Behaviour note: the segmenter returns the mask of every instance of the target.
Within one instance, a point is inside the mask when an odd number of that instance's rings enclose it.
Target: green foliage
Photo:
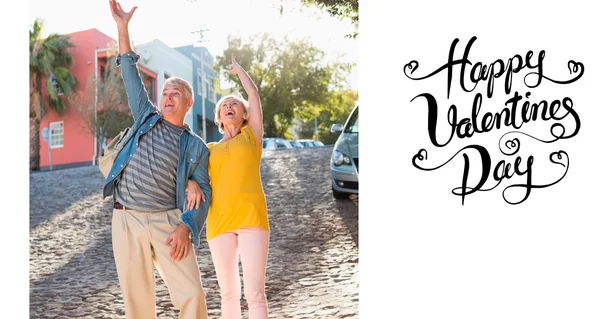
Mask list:
[[[318,7],[322,10],[326,10],[331,16],[341,19],[350,18],[355,28],[355,30],[358,26],[359,18],[359,4],[358,0],[300,0],[304,3],[310,5],[314,5]],[[351,38],[356,38],[358,34],[357,30],[352,33],[345,36]]]
[[[67,49],[73,47],[69,37],[57,34],[50,34],[46,39],[42,39],[43,22],[39,19],[34,22],[33,28],[29,33],[29,39],[30,59],[29,63],[30,71],[30,94],[39,96],[37,98],[30,101],[30,114],[37,116],[42,119],[47,111],[47,107],[53,108],[60,114],[66,109],[67,103],[77,88],[77,80],[69,70],[73,63],[73,59]],[[45,105],[43,101],[45,97],[49,99],[49,105]]]
[[[358,100],[358,94],[356,91],[348,90],[346,91],[332,92],[329,97],[328,102],[317,109],[318,139],[326,145],[335,143],[340,133],[334,133],[330,132],[330,129],[333,124],[344,124],[356,104]],[[305,117],[301,122],[298,132],[300,139],[316,139],[314,128],[314,118],[309,118]]]
[[[39,139],[40,123],[49,109],[54,109],[57,113],[61,114],[65,111],[75,95],[77,87],[77,80],[69,70],[73,63],[73,59],[67,49],[73,47],[69,37],[57,34],[51,34],[46,38],[42,39],[43,21],[36,19],[29,33],[29,48],[30,56],[29,60],[30,114],[31,135],[30,140],[30,170],[39,170],[39,159],[40,143]]]
[[[85,128],[91,134],[95,134],[101,141],[114,137],[127,127],[130,127],[133,123],[133,118],[128,103],[127,96],[120,70],[115,64],[115,51],[113,55],[108,57],[104,75],[101,74],[99,79],[91,78],[88,82],[86,94],[79,99],[80,111],[83,116],[85,123]],[[94,114],[94,106],[96,102],[94,98],[97,89],[97,99],[96,114]]]
[[[231,62],[231,54],[235,54],[236,60],[248,73],[258,87],[263,109],[263,117],[265,137],[283,137],[291,135],[289,131],[295,118],[311,118],[320,113],[322,108],[326,108],[330,105],[332,92],[345,88],[346,78],[351,69],[351,65],[334,62],[328,63],[324,61],[325,56],[323,51],[315,47],[305,39],[293,41],[286,39],[279,42],[264,34],[252,37],[249,42],[243,43],[240,38],[229,36],[229,45],[222,55],[216,57],[216,71],[221,73],[227,79],[235,83],[235,91],[244,92],[238,77],[228,73]]]

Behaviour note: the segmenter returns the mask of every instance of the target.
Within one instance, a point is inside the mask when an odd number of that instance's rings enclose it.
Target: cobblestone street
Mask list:
[[[264,151],[261,168],[263,185],[266,193],[271,231],[271,239],[268,262],[266,288],[270,318],[358,318],[358,196],[352,196],[350,200],[334,200],[331,192],[329,162],[332,146],[322,148]],[[30,174],[30,318],[124,318],[124,307],[116,274],[111,241],[112,200],[101,196],[103,178],[96,166],[67,169]],[[220,318],[220,297],[216,278],[207,243],[203,233],[201,247],[196,251],[207,298],[209,318]],[[178,311],[172,307],[165,284],[156,271],[157,285],[156,293],[158,318],[177,318]],[[243,315],[247,318],[246,304],[242,297]]]

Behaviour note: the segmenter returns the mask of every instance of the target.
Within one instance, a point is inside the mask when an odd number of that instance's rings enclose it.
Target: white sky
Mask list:
[[[157,38],[171,47],[193,44],[199,40],[199,36],[190,32],[201,29],[209,29],[204,35],[204,41],[201,45],[207,47],[213,56],[221,55],[227,45],[227,35],[232,34],[246,39],[252,35],[262,32],[269,33],[278,40],[287,35],[290,39],[306,37],[317,47],[324,51],[328,60],[340,56],[339,61],[358,63],[358,39],[346,39],[344,35],[355,30],[348,19],[341,21],[314,7],[303,7],[300,0],[197,0],[193,2],[185,0],[120,0],[123,10],[129,11],[134,5],[138,7],[130,23],[130,35],[133,42],[139,45]],[[109,9],[108,0],[52,0],[30,0],[30,26],[37,17],[43,19],[45,27],[44,35],[51,33],[68,33],[95,28],[117,40],[117,30]],[[358,91],[358,67],[355,67],[348,80],[349,86]],[[279,15],[279,8],[281,4],[285,5],[283,15]]]

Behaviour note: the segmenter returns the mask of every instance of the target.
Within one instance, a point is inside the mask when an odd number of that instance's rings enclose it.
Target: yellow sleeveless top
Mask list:
[[[245,125],[239,134],[227,141],[219,143],[212,142],[207,144],[210,151],[208,169],[211,181],[212,191],[212,196],[208,214],[206,227],[207,231],[207,241],[221,234],[239,229],[257,226],[269,231],[266,200],[261,181],[260,168],[262,149],[250,127]]]

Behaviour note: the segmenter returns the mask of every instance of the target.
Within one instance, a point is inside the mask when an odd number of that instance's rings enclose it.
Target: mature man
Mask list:
[[[155,282],[153,264],[157,269],[168,287],[172,302],[180,311],[180,318],[206,318],[205,294],[193,244],[197,247],[199,243],[199,235],[204,226],[211,195],[211,191],[207,169],[209,152],[204,142],[184,124],[184,118],[193,104],[193,90],[188,82],[180,78],[170,78],[164,83],[159,110],[150,102],[136,64],[139,57],[131,48],[128,30],[128,24],[137,7],[126,13],[115,0],[109,0],[110,8],[118,28],[119,52],[116,64],[120,67],[134,121],[125,143],[106,179],[103,191],[104,197],[111,195],[115,198],[112,223],[112,241],[117,272],[124,299],[126,318],[155,318]],[[187,201],[186,190],[188,179],[197,181],[203,193],[203,201],[193,202]]]

